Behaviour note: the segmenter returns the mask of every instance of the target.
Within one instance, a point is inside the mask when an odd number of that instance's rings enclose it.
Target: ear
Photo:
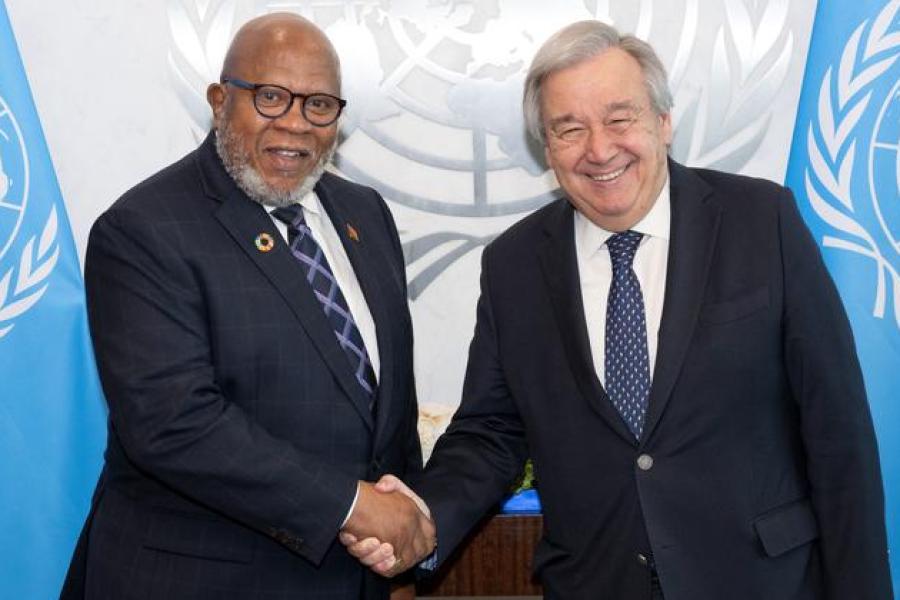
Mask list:
[[[670,146],[672,142],[673,134],[671,117],[671,113],[666,113],[659,116],[662,138],[665,145]]]
[[[206,95],[208,103],[212,110],[214,119],[218,119],[223,109],[226,98],[226,93],[222,84],[214,83],[208,86]]]

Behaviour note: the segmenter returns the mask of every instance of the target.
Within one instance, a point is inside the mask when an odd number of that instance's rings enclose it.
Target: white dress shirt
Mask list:
[[[601,384],[605,385],[605,324],[609,290],[612,280],[612,263],[605,241],[615,233],[604,230],[576,211],[574,222],[575,241],[578,269],[585,315],[594,368]],[[630,229],[643,234],[634,258],[633,267],[640,285],[645,307],[649,365],[652,380],[654,369],[666,281],[671,217],[669,180],[668,176],[661,193],[648,214]]]
[[[331,220],[322,206],[317,195],[311,190],[301,201],[305,221],[312,233],[313,238],[321,248],[345,299],[359,331],[369,357],[376,379],[380,378],[379,368],[380,364],[375,324],[359,283],[339,236]],[[284,240],[288,239],[286,224],[269,213]]]
[[[311,191],[299,202],[303,209],[304,219],[312,234],[313,238],[321,248],[345,299],[359,331],[369,357],[376,379],[380,381],[380,366],[375,325],[357,278],[338,234],[315,192]],[[279,219],[273,216],[269,214],[283,239],[287,242],[288,238],[287,225]],[[346,523],[355,508],[359,493],[359,485],[350,507],[342,523]]]

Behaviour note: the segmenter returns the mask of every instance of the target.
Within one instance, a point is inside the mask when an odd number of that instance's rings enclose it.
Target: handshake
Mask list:
[[[433,552],[436,545],[436,530],[428,508],[422,499],[397,478],[391,475],[385,475],[375,484],[360,481],[357,502],[339,535],[340,540],[347,548],[349,553],[381,576],[392,577],[416,565]]]

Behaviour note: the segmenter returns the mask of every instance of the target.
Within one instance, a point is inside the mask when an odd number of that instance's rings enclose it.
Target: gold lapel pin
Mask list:
[[[254,241],[256,248],[261,252],[266,253],[270,251],[274,248],[275,242],[274,238],[268,233],[263,232],[257,235]]]
[[[359,242],[359,235],[356,229],[348,222],[346,225],[348,237],[355,242]]]

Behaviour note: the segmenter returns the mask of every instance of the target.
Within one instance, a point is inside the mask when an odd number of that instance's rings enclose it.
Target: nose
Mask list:
[[[589,128],[588,135],[586,141],[587,146],[585,150],[586,157],[593,162],[600,163],[605,163],[612,159],[617,154],[618,149],[614,139],[606,132],[602,126],[594,125]]]

